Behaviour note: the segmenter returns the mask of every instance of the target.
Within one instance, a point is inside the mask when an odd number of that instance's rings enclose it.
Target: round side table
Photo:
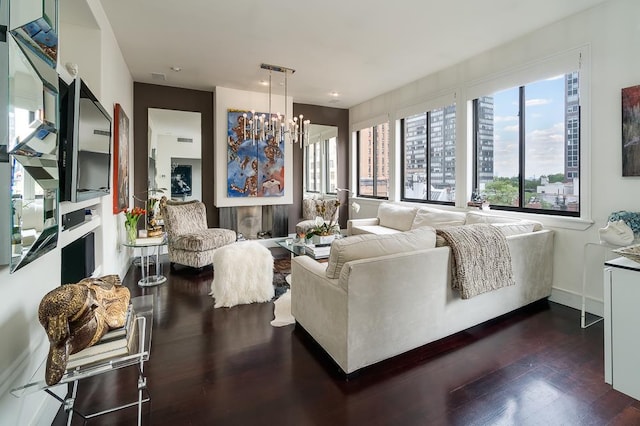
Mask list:
[[[145,287],[155,286],[164,283],[167,279],[161,272],[161,264],[159,261],[160,246],[161,247],[167,244],[166,237],[160,241],[155,240],[149,241],[144,238],[138,238],[135,243],[130,243],[126,242],[122,245],[135,249],[140,249],[140,262],[142,278],[138,282],[138,286]],[[155,275],[149,275],[150,264],[152,263],[152,257],[155,257]]]

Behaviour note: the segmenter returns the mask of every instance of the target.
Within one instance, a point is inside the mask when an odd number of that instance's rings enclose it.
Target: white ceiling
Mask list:
[[[328,0],[318,1],[278,0],[274,1],[172,0],[100,0],[135,81],[211,91],[215,86],[254,91],[268,91],[259,81],[268,79],[268,72],[259,68],[262,62],[297,69],[287,84],[295,102],[347,108],[413,81],[604,1],[600,0],[407,0],[386,1],[376,0]],[[166,82],[153,79],[151,73],[166,74]],[[284,86],[274,83],[273,93],[284,94]],[[274,81],[283,82],[283,75],[274,72]],[[180,72],[171,71],[172,66],[182,67]],[[334,98],[329,94],[334,91],[340,94]]]
[[[201,133],[201,114],[198,112],[194,112],[148,108],[148,119],[154,130],[157,135],[162,135],[186,138],[191,138],[199,141]]]

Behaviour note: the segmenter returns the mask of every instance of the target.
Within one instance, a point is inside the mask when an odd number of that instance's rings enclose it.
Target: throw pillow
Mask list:
[[[500,216],[477,211],[469,211],[466,215],[466,220],[465,224],[484,223],[488,223],[492,224],[499,223],[524,223],[533,224],[533,231],[539,231],[543,229],[542,223],[536,221],[530,220],[526,220],[504,216]]]
[[[431,227],[423,227],[413,230],[394,234],[378,235],[374,234],[358,235],[342,239],[336,240],[332,243],[328,265],[326,271],[326,277],[333,279],[339,278],[341,270],[345,263],[350,261],[382,256],[392,254],[409,252],[421,249],[434,248],[436,239],[435,229]]]
[[[416,214],[417,208],[394,203],[382,202],[378,208],[378,217],[380,225],[402,231],[406,231],[410,229]]]
[[[465,212],[451,211],[426,207],[420,207],[415,216],[411,229],[415,229],[424,226],[431,226],[437,228],[445,226],[453,226],[465,224],[466,214]]]

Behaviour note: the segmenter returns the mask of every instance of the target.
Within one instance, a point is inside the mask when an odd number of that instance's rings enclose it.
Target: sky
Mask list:
[[[558,173],[564,173],[564,145],[565,135],[564,112],[565,108],[564,91],[564,75],[526,85],[525,90],[525,137],[526,142],[525,165],[525,177],[529,178]],[[493,94],[494,102],[494,175],[501,177],[513,177],[518,175],[518,87]]]

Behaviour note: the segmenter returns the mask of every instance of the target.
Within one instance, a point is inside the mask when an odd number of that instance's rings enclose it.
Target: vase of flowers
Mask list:
[[[139,218],[145,214],[146,210],[135,206],[132,210],[126,209],[124,210],[125,216],[125,226],[127,242],[133,245],[136,241],[137,235],[137,225]]]
[[[306,233],[306,238],[311,240],[314,245],[327,245],[332,243],[336,236],[336,235],[340,233],[340,228],[337,222],[337,216],[336,212],[340,205],[339,201],[335,200],[332,211],[328,212],[326,203],[318,204],[316,207],[316,211],[317,215],[315,221],[315,225],[311,230]],[[324,220],[328,213],[330,214],[330,219]]]

